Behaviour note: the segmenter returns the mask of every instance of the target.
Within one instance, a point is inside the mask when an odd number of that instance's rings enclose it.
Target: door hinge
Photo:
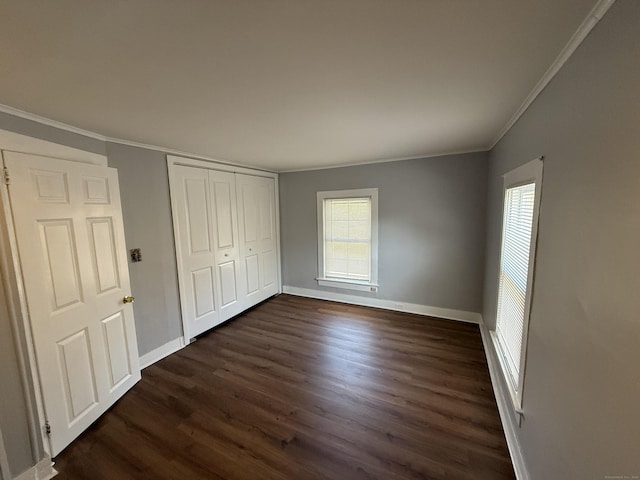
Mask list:
[[[44,431],[47,436],[51,436],[51,427],[49,422],[47,421],[46,420],[44,427]]]
[[[11,184],[10,183],[10,177],[8,168],[5,166],[4,168],[3,166],[3,171],[4,183],[7,185]]]

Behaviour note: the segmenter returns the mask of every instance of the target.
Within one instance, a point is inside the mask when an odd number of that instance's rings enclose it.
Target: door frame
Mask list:
[[[42,461],[41,457],[51,458],[51,450],[45,428],[46,421],[40,375],[36,359],[34,343],[31,333],[31,322],[28,310],[16,238],[9,199],[8,184],[3,174],[3,179],[0,183],[0,253],[1,261],[0,276],[6,292],[7,307],[13,333],[13,341],[16,349],[26,405],[29,433],[34,466]],[[108,166],[107,156],[27,136],[0,129],[0,152],[7,151],[43,156],[100,166]],[[0,163],[4,168],[4,157],[2,156]]]
[[[185,319],[186,305],[183,293],[184,289],[182,276],[180,275],[179,254],[181,248],[177,223],[175,220],[178,216],[178,207],[176,196],[177,189],[175,167],[182,166],[199,168],[270,178],[274,179],[275,199],[275,218],[276,226],[277,274],[278,294],[282,293],[281,253],[280,248],[280,224],[279,191],[278,174],[275,172],[251,168],[215,161],[200,160],[191,158],[167,154],[167,164],[169,183],[171,209],[178,279],[180,308],[184,342],[188,345],[191,340],[188,336],[185,326]]]

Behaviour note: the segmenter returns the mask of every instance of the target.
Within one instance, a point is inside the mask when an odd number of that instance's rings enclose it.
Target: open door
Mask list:
[[[141,378],[138,357],[117,174],[116,169],[38,156],[2,151],[3,159],[10,178],[8,188],[29,317],[50,438],[51,456],[57,455]]]

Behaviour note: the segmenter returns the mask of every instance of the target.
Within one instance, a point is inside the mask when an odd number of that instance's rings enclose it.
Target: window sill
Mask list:
[[[521,399],[517,392],[509,373],[509,371],[502,347],[494,329],[490,333],[495,353],[497,357],[504,380],[507,387],[514,411],[518,416],[520,422],[524,413],[522,408]]]
[[[320,286],[324,286],[345,289],[362,291],[371,292],[377,292],[378,287],[379,285],[374,283],[357,281],[358,280],[335,279],[321,278],[317,278],[318,283]]]

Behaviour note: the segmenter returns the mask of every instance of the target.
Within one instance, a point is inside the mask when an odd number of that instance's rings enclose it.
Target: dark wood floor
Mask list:
[[[515,479],[494,399],[478,327],[470,324],[283,295],[282,294],[202,337],[188,347],[144,370],[142,381],[55,460],[60,480],[83,479],[223,479],[227,480],[314,479],[350,480],[365,479]]]

